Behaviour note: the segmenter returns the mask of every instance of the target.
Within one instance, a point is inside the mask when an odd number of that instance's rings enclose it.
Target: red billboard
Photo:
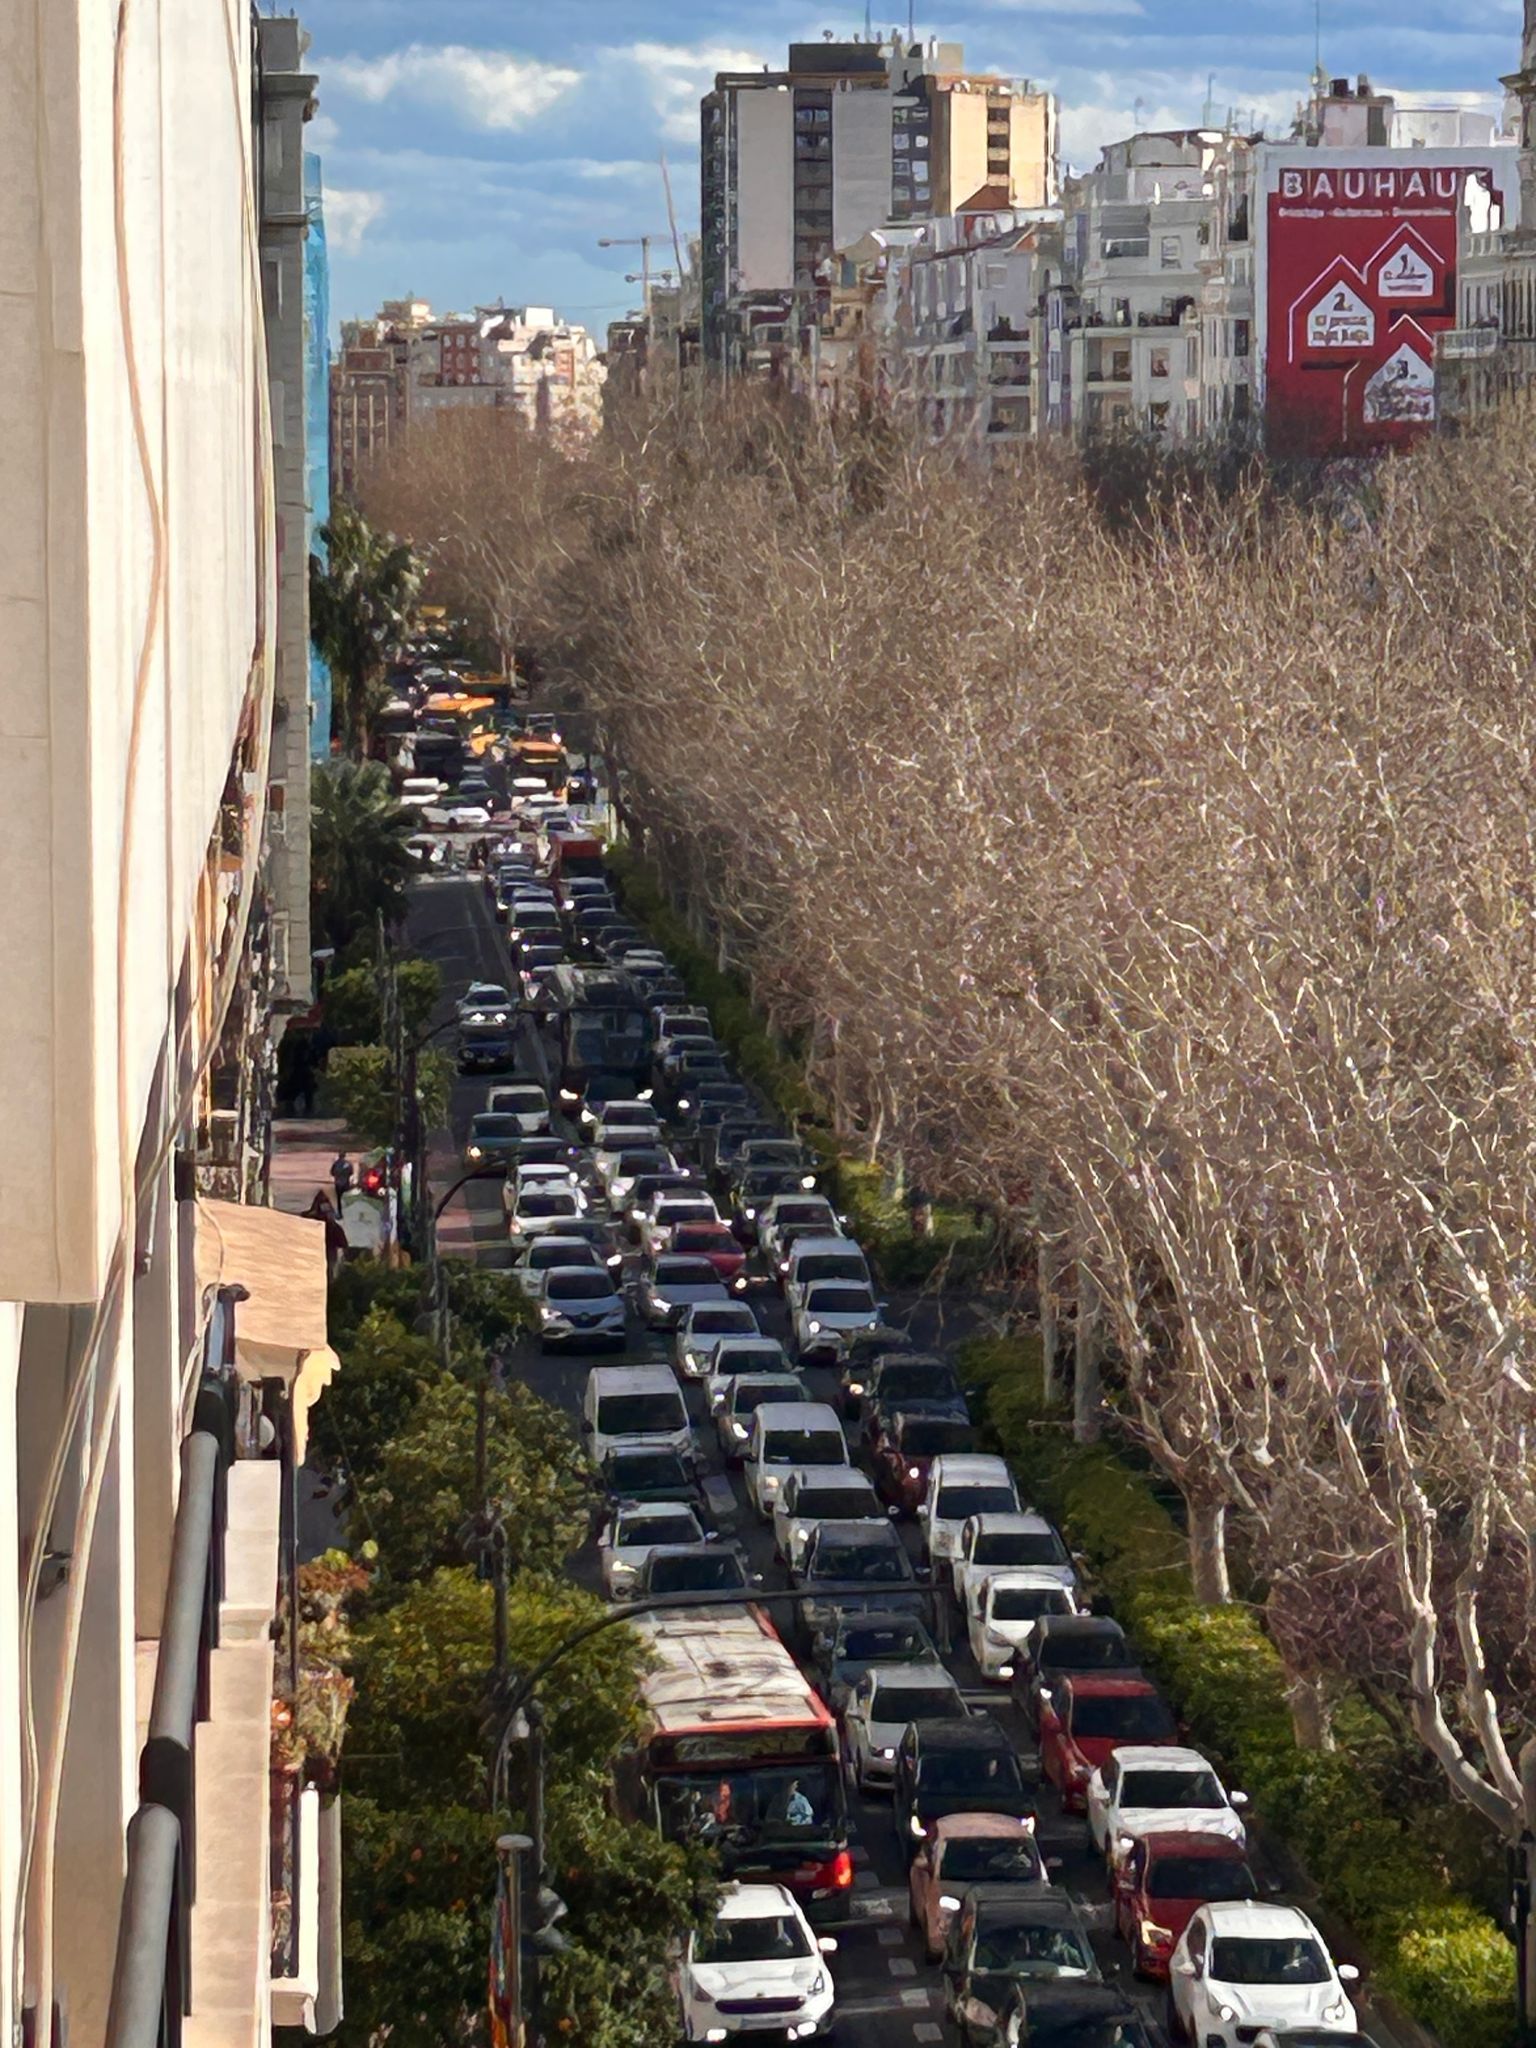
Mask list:
[[[1371,451],[1413,438],[1436,420],[1435,335],[1456,323],[1456,271],[1459,218],[1469,180],[1502,206],[1517,173],[1514,151],[1309,150],[1272,154],[1265,167],[1265,443],[1276,454],[1322,456]]]

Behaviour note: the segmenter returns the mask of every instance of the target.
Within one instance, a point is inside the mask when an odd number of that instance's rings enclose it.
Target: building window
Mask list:
[[[913,147],[919,154],[928,151],[930,138],[926,131],[919,131],[914,134],[913,141]]]
[[[1169,352],[1166,346],[1153,348],[1150,352],[1150,373],[1153,378],[1166,379],[1169,374]]]
[[[1154,432],[1163,432],[1167,426],[1170,406],[1167,401],[1153,402],[1148,408],[1149,422]]]
[[[893,150],[901,153],[909,149],[911,138],[905,133],[893,133],[892,142]]]
[[[1129,381],[1131,377],[1131,353],[1129,349],[1116,349],[1111,352],[1110,361],[1110,376],[1114,381]]]
[[[1233,322],[1233,354],[1240,358],[1247,358],[1250,354],[1250,341],[1251,329],[1249,319],[1238,319]]]
[[[1160,242],[1160,265],[1163,270],[1180,269],[1182,259],[1179,237],[1164,235]]]

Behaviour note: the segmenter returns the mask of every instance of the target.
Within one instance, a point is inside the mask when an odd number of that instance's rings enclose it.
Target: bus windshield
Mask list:
[[[815,1842],[834,1838],[842,1831],[841,1782],[837,1766],[829,1761],[806,1764],[726,1764],[706,1772],[659,1779],[655,1788],[659,1826],[667,1838],[742,1847],[778,1840]]]

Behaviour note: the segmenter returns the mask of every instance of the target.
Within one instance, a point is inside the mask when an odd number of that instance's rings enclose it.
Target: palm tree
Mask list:
[[[382,670],[409,632],[412,611],[424,578],[424,566],[407,544],[375,531],[358,510],[343,500],[337,502],[320,534],[327,555],[310,557],[311,638],[329,665],[337,687],[334,726],[358,759],[366,753],[369,724],[382,698]]]
[[[312,779],[311,841],[312,921],[316,943],[342,949],[381,914],[387,924],[394,924],[404,912],[406,883],[416,868],[406,843],[417,822],[412,811],[396,803],[387,770],[377,762],[338,761],[315,768]]]

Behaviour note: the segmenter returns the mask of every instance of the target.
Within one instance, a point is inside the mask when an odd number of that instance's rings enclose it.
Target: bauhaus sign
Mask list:
[[[1303,164],[1292,150],[1265,152],[1265,436],[1276,453],[1319,456],[1364,451],[1408,439],[1432,425],[1436,416],[1435,336],[1455,323],[1458,220],[1470,183],[1500,205],[1513,203],[1516,168],[1513,149],[1459,152],[1308,150]]]

